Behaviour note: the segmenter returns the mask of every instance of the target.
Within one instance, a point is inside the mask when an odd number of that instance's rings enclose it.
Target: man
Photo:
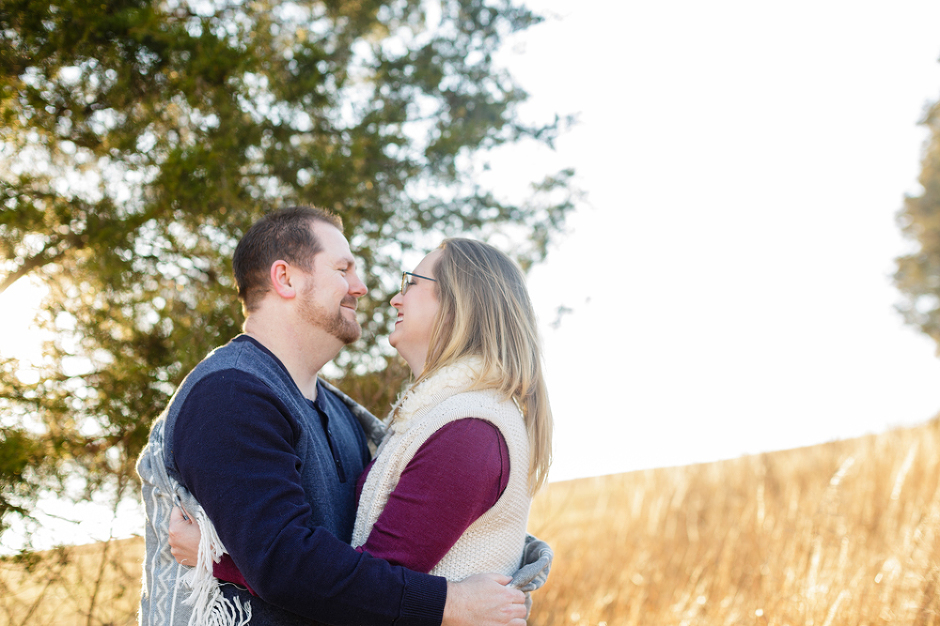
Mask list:
[[[357,299],[366,293],[338,218],[323,211],[302,207],[276,211],[258,221],[238,244],[233,260],[235,277],[246,314],[244,334],[210,354],[187,377],[156,424],[138,465],[147,515],[147,544],[140,620],[145,626],[184,623],[207,618],[200,610],[211,604],[215,623],[244,623],[250,612],[252,624],[309,624],[312,619],[335,624],[459,625],[470,624],[523,626],[526,613],[524,593],[503,585],[505,577],[485,574],[457,583],[407,570],[358,552],[348,545],[355,516],[355,483],[370,458],[365,435],[349,408],[317,379],[320,368],[362,333],[356,318]],[[258,597],[236,586],[207,584],[205,567],[193,593],[196,608],[182,604],[190,590],[180,584],[187,572],[173,561],[166,539],[171,508],[179,501],[203,526],[209,558],[226,550]]]

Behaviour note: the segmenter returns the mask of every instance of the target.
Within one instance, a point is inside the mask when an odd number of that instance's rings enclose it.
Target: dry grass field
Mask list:
[[[128,539],[104,543],[65,547],[39,555],[31,561],[3,559],[0,563],[0,624],[11,626],[112,626],[136,624],[136,613],[139,600],[143,539]]]
[[[553,546],[556,556],[551,580],[536,595],[531,625],[777,625],[852,626],[882,624],[928,626],[940,621],[940,421],[917,427],[846,441],[707,464],[652,470],[551,484],[535,501],[530,529]],[[133,624],[139,583],[140,539],[60,550],[31,568],[12,562],[0,562],[0,623],[20,626]]]
[[[940,536],[940,421],[927,425],[864,438],[701,465],[662,469],[552,484],[534,505],[531,530],[554,546],[556,557],[548,584],[536,595],[532,625],[785,625],[852,626],[881,624],[926,626],[940,623]]]

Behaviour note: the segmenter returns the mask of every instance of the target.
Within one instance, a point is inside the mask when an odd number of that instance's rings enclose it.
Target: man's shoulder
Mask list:
[[[194,371],[201,369],[214,369],[225,366],[229,363],[237,363],[245,359],[252,359],[256,358],[269,359],[270,353],[253,340],[244,335],[239,335],[230,341],[212,350],[196,367]]]
[[[229,390],[236,392],[240,390],[259,389],[270,389],[269,385],[265,384],[264,380],[254,373],[235,367],[223,367],[219,368],[207,369],[199,376],[194,378],[191,391],[195,391],[197,395],[204,393],[205,389],[210,387]]]
[[[201,433],[200,437],[215,436],[224,431],[230,434],[220,439],[238,438],[238,433],[252,432],[256,434],[263,430],[280,433],[287,438],[295,438],[300,430],[299,419],[288,403],[263,379],[241,369],[221,368],[209,372],[193,381],[192,385],[180,402],[175,417],[170,423],[171,428],[169,437],[176,447],[195,433]]]
[[[191,370],[179,387],[166,412],[170,416],[195,412],[202,414],[226,411],[246,401],[248,397],[262,397],[269,401],[277,401],[277,395],[263,373],[264,366],[250,365],[256,361],[264,361],[268,356],[265,352],[257,349],[252,342],[246,342],[236,339],[214,350]],[[171,417],[169,429],[174,430],[176,419]],[[272,363],[269,367],[277,367]]]
[[[219,378],[219,372],[227,372],[227,376],[234,376],[235,371],[243,372],[241,376],[246,376],[256,379],[263,380],[283,376],[283,368],[277,358],[260,344],[244,335],[240,335],[231,341],[213,350],[191,370],[187,377],[187,381],[190,385],[194,385],[205,378]]]

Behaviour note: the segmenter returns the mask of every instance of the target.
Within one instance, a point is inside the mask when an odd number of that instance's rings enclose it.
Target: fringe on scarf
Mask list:
[[[193,611],[187,626],[246,626],[250,621],[252,612],[250,602],[242,603],[238,598],[226,599],[222,593],[218,581],[213,575],[213,563],[218,562],[225,551],[214,527],[200,506],[193,514],[194,520],[200,527],[201,535],[198,551],[197,565],[187,576],[192,592],[183,602],[193,606]]]

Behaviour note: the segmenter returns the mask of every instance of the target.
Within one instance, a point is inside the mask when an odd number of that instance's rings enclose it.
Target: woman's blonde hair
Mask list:
[[[482,371],[474,389],[495,389],[516,400],[523,413],[530,446],[529,486],[533,494],[544,484],[551,462],[553,421],[542,368],[541,349],[536,320],[522,270],[508,256],[486,243],[462,238],[444,239],[434,272],[440,307],[431,336],[429,351],[424,369],[415,384],[467,356],[474,355],[482,358]]]

